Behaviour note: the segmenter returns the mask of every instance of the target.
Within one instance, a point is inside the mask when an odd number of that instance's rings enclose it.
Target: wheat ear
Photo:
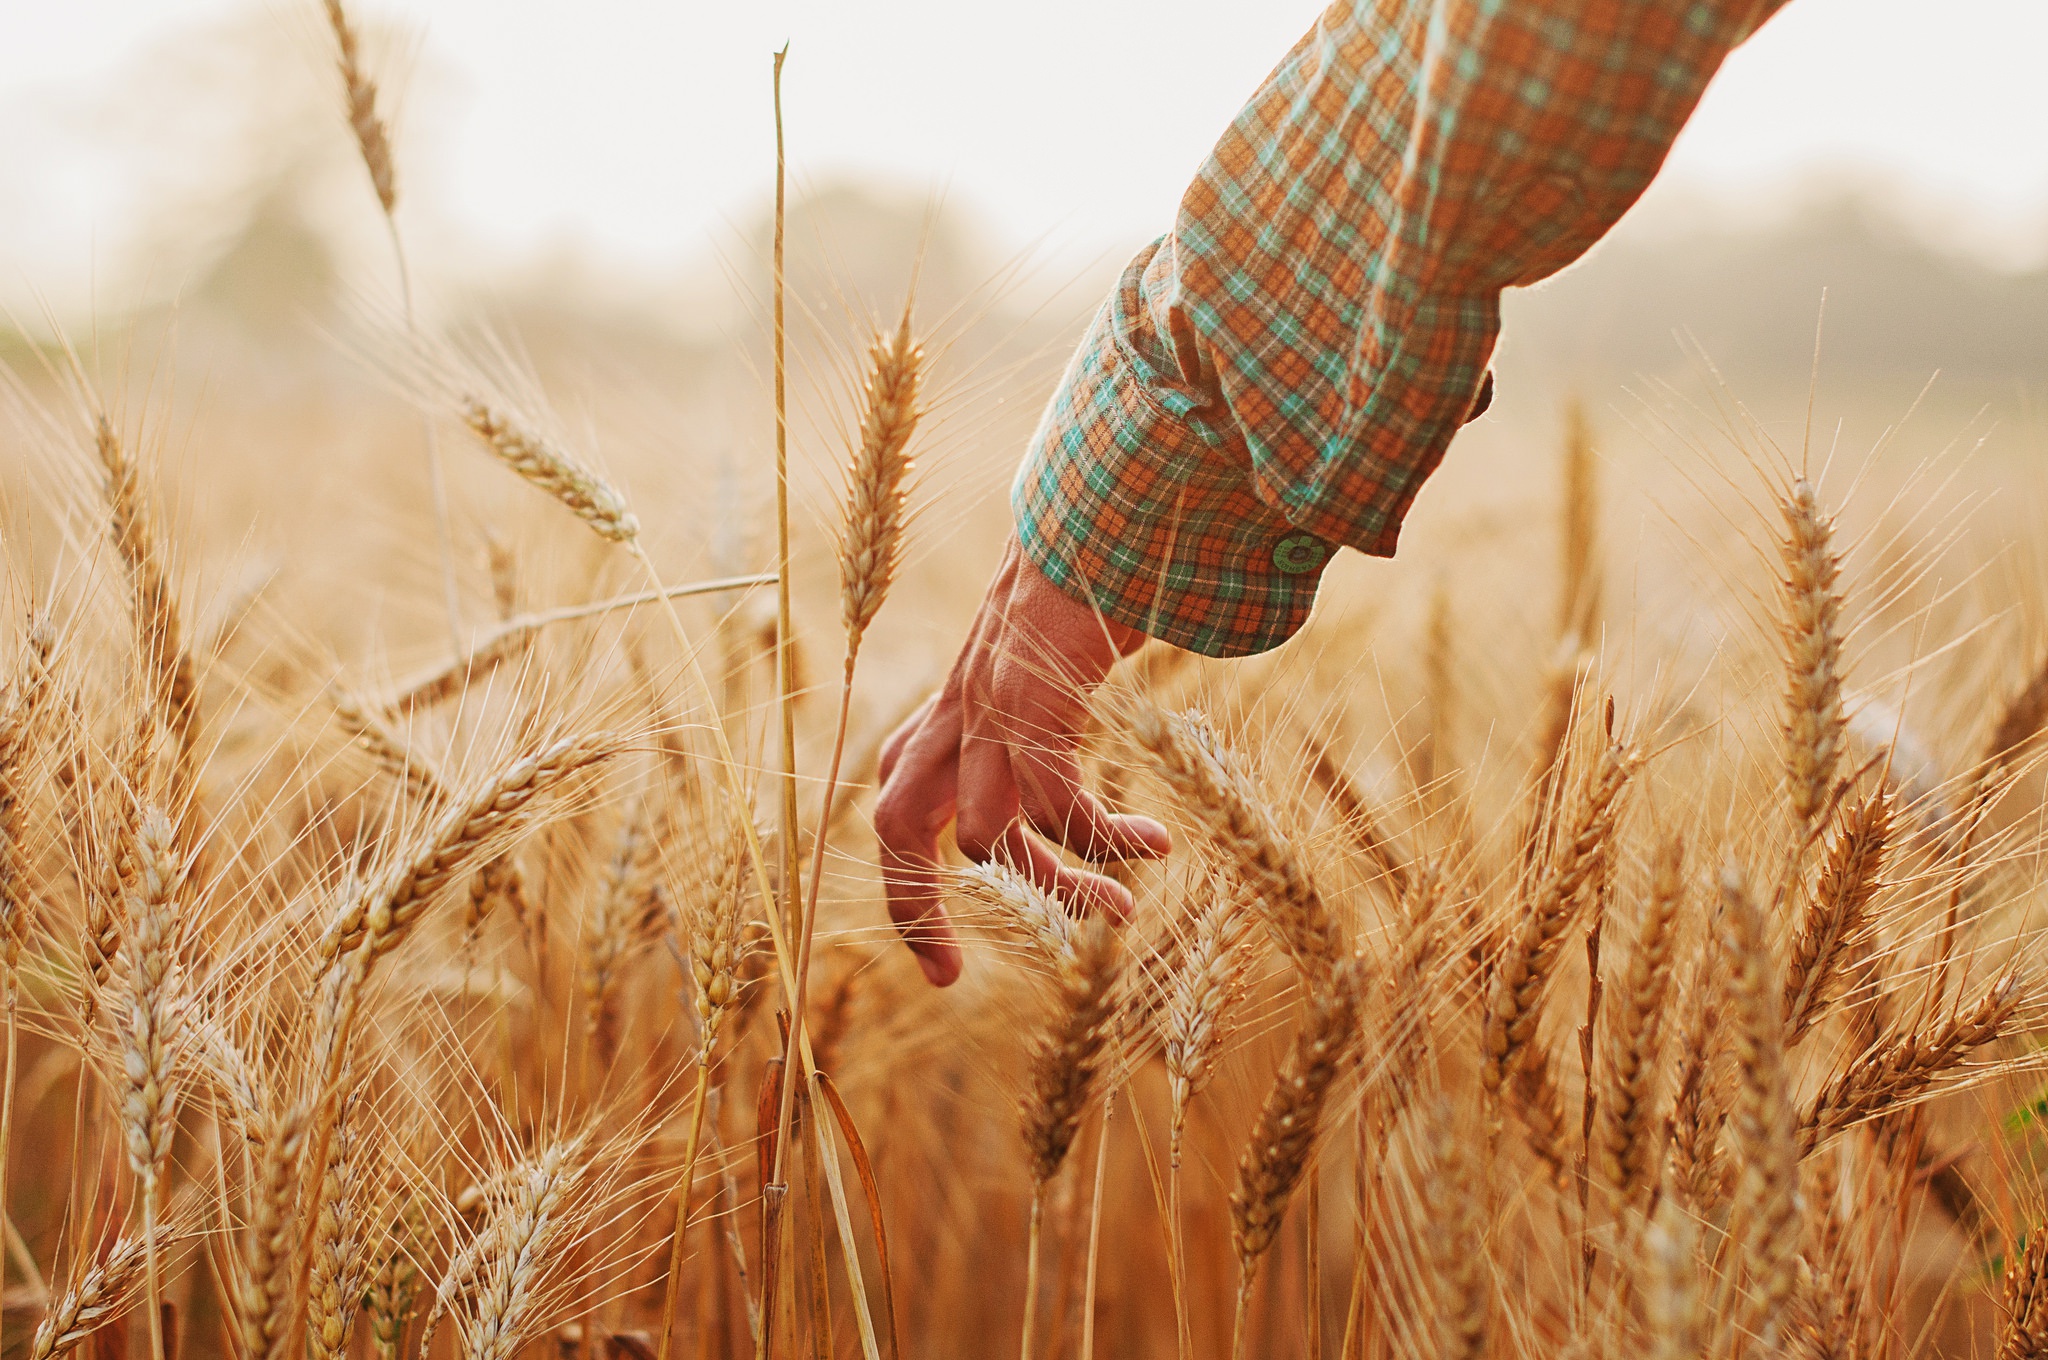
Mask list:
[[[1954,1014],[1927,1033],[1908,1033],[1875,1053],[1866,1054],[1820,1090],[1809,1107],[1799,1129],[1801,1153],[1811,1152],[1832,1135],[1913,1101],[1929,1091],[1975,1049],[1999,1039],[2008,1031],[2017,1013],[2021,995],[2018,977],[2009,973],[1998,978],[1970,1011]]]
[[[585,1002],[585,1030],[592,1047],[594,1072],[601,1073],[610,1067],[618,1045],[617,987],[620,972],[639,930],[638,910],[646,879],[646,857],[650,848],[641,809],[636,807],[621,823],[616,844],[597,892],[586,933],[581,983]]]
[[[239,1267],[237,1321],[245,1354],[256,1360],[268,1360],[286,1354],[293,1307],[298,1190],[307,1129],[307,1115],[304,1107],[293,1106],[271,1112],[260,1124],[262,1131],[254,1178],[250,1185],[248,1230]]]
[[[345,901],[320,938],[320,955],[330,961],[361,947],[373,960],[402,943],[427,905],[458,875],[469,872],[487,849],[517,833],[535,819],[534,801],[575,774],[615,755],[626,745],[622,735],[603,731],[558,739],[538,751],[516,759],[484,778],[464,797],[442,810],[427,830],[381,878]]]
[[[511,1360],[525,1341],[539,1307],[539,1291],[567,1222],[564,1209],[583,1172],[580,1139],[569,1139],[550,1147],[515,1179],[513,1192],[493,1216],[480,1238],[487,1247],[478,1263],[473,1315],[461,1327],[465,1360]]]
[[[1491,1283],[1485,1247],[1485,1226],[1482,1199],[1466,1133],[1457,1124],[1448,1101],[1440,1100],[1425,1123],[1428,1154],[1421,1200],[1428,1217],[1424,1228],[1435,1312],[1438,1355],[1447,1360],[1478,1360],[1486,1354],[1491,1318]]]
[[[363,1305],[369,1311],[372,1342],[378,1360],[401,1360],[406,1331],[416,1310],[422,1280],[413,1255],[414,1245],[423,1238],[424,1228],[416,1200],[409,1199],[397,1219],[364,1292]]]
[[[970,865],[954,873],[953,886],[959,894],[993,910],[1000,922],[1029,941],[1042,961],[1056,966],[1073,955],[1078,926],[1074,917],[1056,897],[1042,889],[1023,874],[998,860],[985,864]]]
[[[1105,1066],[1116,1020],[1115,991],[1123,960],[1121,941],[1101,918],[1093,918],[1075,931],[1072,948],[1060,961],[1056,1004],[1032,1056],[1030,1078],[1021,1106],[1021,1127],[1032,1186],[1020,1355],[1030,1360],[1036,1330],[1040,1231],[1046,1187],[1061,1168],[1093,1099],[1099,1076]]]
[[[1094,1099],[1096,1083],[1106,1063],[1115,1015],[1115,992],[1123,958],[1122,944],[1113,930],[1098,918],[1082,924],[1075,932],[1072,951],[1058,972],[1058,999],[1050,1024],[1041,1036],[1032,1060],[1031,1077],[1022,1105],[1023,1135],[1034,1185],[1042,1187],[1057,1174]]]
[[[1787,1049],[1793,1047],[1825,1014],[1839,990],[1838,983],[1855,943],[1867,925],[1891,831],[1894,802],[1888,789],[1866,795],[1853,807],[1830,844],[1813,901],[1809,905],[1786,970],[1784,1005]]]
[[[1177,1171],[1181,1161],[1183,1135],[1190,1102],[1206,1087],[1228,1035],[1229,1009],[1238,998],[1256,954],[1251,948],[1253,921],[1245,900],[1218,884],[1212,886],[1207,904],[1195,923],[1192,939],[1164,987],[1164,999],[1157,1018],[1172,1105],[1169,1129],[1169,1168]]]
[[[0,1221],[6,1221],[19,1041],[20,963],[33,926],[34,908],[26,811],[22,799],[31,743],[38,731],[41,709],[50,692],[50,662],[56,636],[46,616],[35,614],[28,619],[22,668],[0,705],[0,1009],[4,1009],[5,1041],[4,1074],[0,1074]],[[4,1304],[4,1272],[0,1272],[0,1304]]]
[[[1543,872],[1522,923],[1495,972],[1483,1022],[1481,1082],[1489,1096],[1497,1097],[1532,1050],[1543,995],[1554,972],[1565,931],[1583,907],[1593,887],[1606,872],[1622,793],[1640,763],[1640,755],[1629,745],[1609,741],[1576,802],[1575,812],[1550,866]]]
[[[360,1097],[352,1093],[339,1102],[323,1179],[320,1215],[313,1228],[311,1273],[306,1305],[309,1352],[317,1360],[342,1360],[349,1354],[349,1335],[368,1284],[363,1226],[362,1136],[353,1117]]]
[[[923,350],[913,338],[908,308],[893,333],[875,335],[869,347],[868,373],[862,397],[858,438],[846,477],[847,489],[839,547],[842,610],[850,663],[893,582],[901,563],[908,478],[914,465],[907,448],[924,412],[919,401],[925,362]]]
[[[1801,478],[1780,505],[1786,533],[1779,547],[1784,574],[1781,580],[1782,630],[1786,666],[1783,731],[1786,788],[1799,844],[1806,842],[1830,800],[1845,748],[1846,722],[1842,707],[1840,558],[1833,545],[1834,522],[1820,510],[1814,486]]]
[[[623,543],[636,539],[640,523],[617,490],[545,437],[522,424],[511,412],[471,396],[461,399],[460,410],[464,423],[497,458],[523,479],[556,500],[605,540]]]
[[[135,634],[155,712],[178,746],[176,804],[182,807],[191,790],[191,764],[198,741],[198,687],[192,660],[185,646],[181,616],[163,558],[154,513],[137,464],[127,455],[118,432],[105,414],[95,417],[95,445],[105,476],[105,491],[114,543],[129,575],[133,601]]]
[[[1727,967],[1726,994],[1731,1012],[1732,1046],[1739,1084],[1730,1122],[1741,1163],[1730,1233],[1740,1250],[1748,1287],[1730,1320],[1766,1354],[1776,1353],[1796,1280],[1799,1150],[1787,1088],[1781,982],[1768,945],[1764,917],[1739,870],[1731,866],[1721,874],[1721,943]]]
[[[1325,976],[1347,953],[1340,929],[1303,864],[1281,834],[1271,813],[1197,720],[1188,715],[1167,716],[1148,704],[1134,703],[1128,727],[1133,740],[1148,753],[1164,781],[1258,899],[1261,915],[1282,945],[1310,977]]]
[[[29,1360],[51,1360],[75,1350],[99,1330],[128,1312],[144,1288],[148,1248],[143,1234],[130,1233],[118,1238],[104,1255],[87,1268],[66,1291],[52,1302],[36,1329],[29,1347]]]
[[[2039,1226],[2027,1236],[2024,1248],[2009,1255],[2003,1281],[2002,1301],[2004,1314],[1995,1355],[1997,1360],[2041,1360],[2048,1355],[2048,1231]]]
[[[1255,1122],[1240,1163],[1231,1199],[1234,1243],[1240,1270],[1236,1355],[1242,1355],[1244,1317],[1259,1262],[1277,1233],[1292,1195],[1315,1153],[1324,1106],[1353,1053],[1359,1038],[1359,1011],[1365,989],[1363,961],[1347,955],[1310,985],[1306,1015]]]
[[[1653,861],[1650,891],[1642,909],[1624,977],[1614,997],[1615,1015],[1610,1031],[1607,1094],[1602,1101],[1591,1161],[1601,1180],[1620,1202],[1637,1202],[1657,1185],[1658,1142],[1651,1127],[1663,1034],[1663,1015],[1669,998],[1678,927],[1685,900],[1683,840],[1673,835],[1662,842]]]

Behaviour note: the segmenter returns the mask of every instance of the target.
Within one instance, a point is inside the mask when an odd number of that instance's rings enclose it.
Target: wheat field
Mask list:
[[[399,214],[405,177],[349,12],[324,0],[344,126],[389,236],[393,304],[363,309],[332,362],[369,380],[259,372],[197,424],[160,345],[102,337],[24,345],[3,381],[6,611],[0,630],[1,1354],[34,1356],[719,1357],[1867,1357],[2048,1355],[2048,1182],[2041,1177],[2043,732],[2048,716],[2034,514],[1969,459],[1842,447],[1827,422],[1765,423],[1725,390],[1646,407],[1675,459],[1648,487],[1601,457],[1599,423],[1575,406],[1503,504],[1415,534],[1396,565],[1341,564],[1309,629],[1279,652],[1232,664],[1148,645],[1096,693],[1083,768],[1106,801],[1170,823],[1171,857],[1110,867],[1137,902],[1128,921],[1081,917],[1001,864],[948,869],[970,965],[955,987],[928,988],[884,915],[869,819],[882,739],[938,678],[916,636],[958,637],[1000,498],[942,473],[948,440],[1013,438],[1002,414],[1030,385],[956,366],[957,317],[928,314],[911,282],[818,365],[783,362],[784,289],[769,299],[777,438],[743,453],[757,496],[718,501],[708,469],[605,456],[559,365],[540,377],[522,335],[444,328],[416,307]],[[243,506],[245,470],[277,461],[304,480],[306,503]],[[283,555],[253,554],[221,506],[293,524]]]

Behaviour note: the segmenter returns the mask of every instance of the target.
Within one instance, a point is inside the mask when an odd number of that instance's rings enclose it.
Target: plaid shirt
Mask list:
[[[1118,621],[1207,656],[1237,656],[1276,647],[1304,623],[1333,546],[1390,557],[1405,511],[1460,425],[1486,405],[1502,290],[1545,279],[1586,252],[1644,191],[1721,61],[1784,0],[1336,0],[1238,115],[1183,197],[1172,232],[1139,252],[1092,323],[1041,423],[1011,495],[1025,553],[1051,580]]]

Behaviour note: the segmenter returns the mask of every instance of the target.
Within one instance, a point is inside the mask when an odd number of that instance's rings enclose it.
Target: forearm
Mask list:
[[[1642,193],[1723,56],[1776,6],[1771,0],[1346,0],[1328,10],[1232,125],[1185,195],[1172,232],[1137,257],[1092,325],[1036,435],[1013,497],[1025,550],[1048,578],[1120,622],[1209,655],[1240,655],[1277,645],[1306,619],[1324,561],[1338,545],[1391,556],[1409,504],[1478,400],[1498,334],[1500,291],[1542,279],[1584,253]]]

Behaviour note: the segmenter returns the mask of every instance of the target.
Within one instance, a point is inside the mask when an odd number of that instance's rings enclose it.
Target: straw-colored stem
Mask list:
[[[1321,1186],[1317,1168],[1309,1170],[1303,1205],[1305,1307],[1308,1354],[1312,1360],[1322,1360],[1322,1305],[1320,1240],[1321,1232]]]
[[[798,936],[795,995],[790,1009],[791,1042],[793,1047],[806,1031],[807,995],[827,837],[822,825],[814,839],[812,862]],[[848,726],[857,652],[857,640],[851,640],[846,658],[823,805],[829,809],[840,775]],[[792,1116],[794,1083],[783,1069],[774,1181],[783,1185]]]
[[[786,194],[786,151],[782,102],[782,70],[788,51],[787,45],[773,57],[772,94],[776,146],[772,260],[773,393],[775,442],[777,575],[776,664],[780,749],[779,814],[784,928],[808,929],[808,921],[797,923],[791,910],[801,899],[795,737],[795,685],[790,571],[791,549],[789,508],[785,272]],[[772,1185],[787,1191],[783,1171],[791,1109],[788,1064],[778,1074],[778,1127],[785,1134],[777,1143]],[[764,1272],[763,1324],[757,1357],[769,1360],[776,1309],[775,1291],[780,1272]],[[763,1249],[781,1253],[782,1215],[774,1214],[776,1238]],[[801,1025],[801,1009],[794,986],[790,992],[797,1027]],[[795,968],[800,976],[804,961],[799,957]]]
[[[157,1236],[156,1184],[152,1181],[145,1183],[142,1189],[146,1275],[146,1290],[151,1360],[166,1360],[162,1327],[161,1272]]]
[[[1030,1360],[1033,1353],[1033,1334],[1035,1330],[1039,1284],[1041,1224],[1045,1186],[1042,1182],[1034,1185],[1031,1202],[1027,1238],[1025,1293],[1020,1348],[1021,1360]]]
[[[1177,1285],[1173,1298],[1176,1329],[1176,1360],[1187,1360],[1191,1353],[1191,1338],[1185,1284],[1185,1246],[1183,1188],[1176,1142],[1175,1154],[1170,1160],[1168,1170],[1168,1187],[1169,1249],[1172,1254]]]
[[[658,1360],[670,1360],[676,1304],[680,1294],[683,1261],[695,1168],[700,1154],[708,1100],[711,1067],[708,1051],[699,1061],[691,1124],[686,1146],[685,1164],[676,1193],[676,1215],[669,1257],[657,1350]]]
[[[1084,1282],[1080,1360],[1094,1360],[1095,1310],[1099,1255],[1110,1131],[1113,1118],[1115,1094],[1113,1089],[1104,1099],[1103,1119],[1097,1145]]]
[[[7,1215],[8,1168],[11,1158],[11,1140],[18,1054],[18,983],[14,968],[9,964],[0,982],[5,994],[5,1068],[0,1087],[0,1222],[9,1222]],[[4,1309],[5,1287],[5,1255],[0,1253],[0,1309]],[[4,1321],[4,1311],[0,1311],[0,1321]]]
[[[1244,1360],[1247,1337],[1250,1305],[1255,1283],[1256,1260],[1240,1262],[1240,1280],[1236,1294],[1230,1360]]]

